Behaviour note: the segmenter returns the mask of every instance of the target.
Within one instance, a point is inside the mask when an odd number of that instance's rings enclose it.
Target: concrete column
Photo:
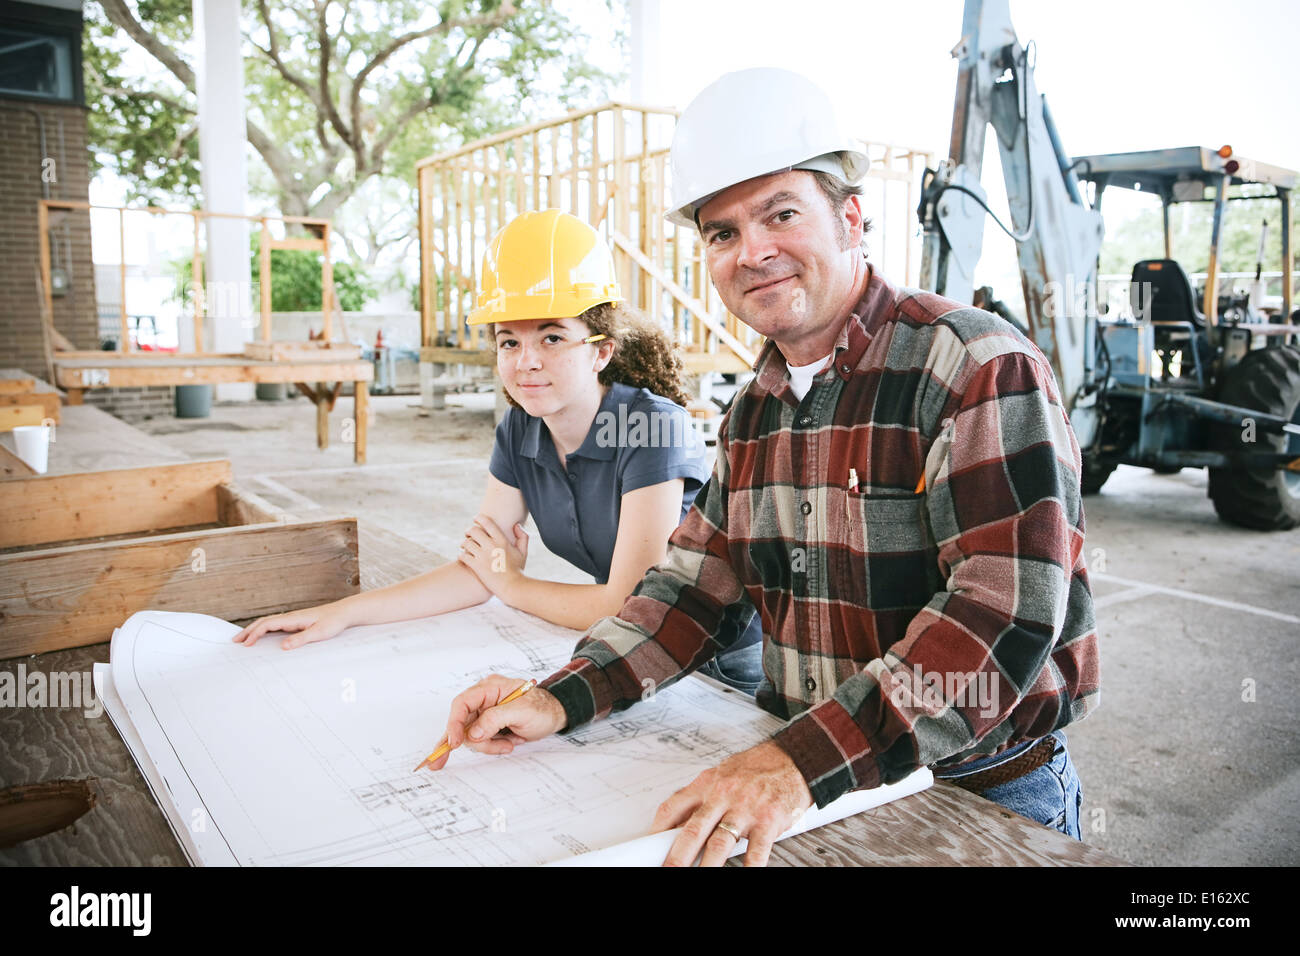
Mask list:
[[[201,178],[204,206],[209,212],[246,213],[247,183],[246,154],[247,142],[243,84],[239,0],[193,0],[193,14],[198,51],[197,84]],[[220,352],[240,352],[249,338],[253,320],[248,221],[214,218],[207,220],[205,270],[207,320],[205,349]],[[215,397],[221,400],[253,400],[253,383],[218,384]]]

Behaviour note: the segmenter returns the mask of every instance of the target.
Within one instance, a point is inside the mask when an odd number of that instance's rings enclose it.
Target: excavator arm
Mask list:
[[[959,64],[949,158],[926,177],[919,212],[924,229],[921,286],[964,303],[973,301],[975,268],[982,251],[985,217],[991,217],[1015,239],[1030,335],[1050,359],[1081,444],[1090,443],[1096,420],[1089,410],[1093,395],[1096,263],[1103,235],[1102,216],[1090,207],[1056,133],[1045,99],[1036,90],[1031,53],[1019,43],[1010,20],[1008,0],[966,0],[961,40],[952,52]],[[990,212],[980,180],[988,125],[996,132],[1010,210],[1011,226],[1002,225]]]

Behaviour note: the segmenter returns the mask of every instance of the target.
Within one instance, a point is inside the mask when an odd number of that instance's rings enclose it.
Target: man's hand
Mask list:
[[[535,687],[513,701],[498,706],[499,702],[524,683],[524,679],[493,674],[458,695],[452,702],[446,730],[447,741],[453,750],[463,743],[471,749],[482,753],[501,754],[510,753],[518,743],[541,739],[562,729],[567,720],[563,707],[555,697],[545,690]],[[450,757],[450,752],[428,766],[435,771],[441,769]]]
[[[749,841],[744,863],[748,866],[766,866],[773,843],[813,804],[811,793],[793,761],[775,742],[768,741],[732,757],[699,775],[690,785],[678,791],[658,808],[651,833],[682,827],[663,865],[668,866],[690,866],[703,849],[700,866],[722,866],[733,846],[743,837]]]
[[[513,540],[505,535],[491,518],[479,513],[465,535],[458,557],[459,562],[472,570],[482,583],[495,595],[505,600],[506,593],[522,574],[527,559],[528,535],[519,523],[513,527]]]

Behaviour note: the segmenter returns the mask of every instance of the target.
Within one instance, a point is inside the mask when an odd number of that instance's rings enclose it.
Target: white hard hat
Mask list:
[[[755,177],[791,169],[825,170],[851,186],[863,179],[870,161],[857,143],[840,126],[829,98],[819,86],[799,73],[777,68],[755,68],[726,74],[699,93],[678,119],[671,146],[672,195],[667,218],[680,226],[694,226],[696,209],[722,190]]]

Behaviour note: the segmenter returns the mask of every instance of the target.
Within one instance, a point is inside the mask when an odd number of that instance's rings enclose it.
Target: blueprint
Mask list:
[[[781,722],[758,709],[749,697],[691,677],[610,718],[494,757],[458,749],[442,772],[411,772],[441,738],[452,697],[491,672],[543,679],[569,659],[578,635],[495,602],[434,618],[353,628],[331,640],[285,652],[273,638],[245,648],[230,641],[239,627],[206,615],[148,611],[135,614],[113,634],[110,664],[96,673],[104,703],[193,863],[205,865],[529,865],[566,862],[658,863],[665,853],[657,843],[638,854],[607,855],[615,847],[640,845],[658,805],[700,772],[768,737]],[[929,785],[928,770],[904,787],[873,792],[877,803]]]

